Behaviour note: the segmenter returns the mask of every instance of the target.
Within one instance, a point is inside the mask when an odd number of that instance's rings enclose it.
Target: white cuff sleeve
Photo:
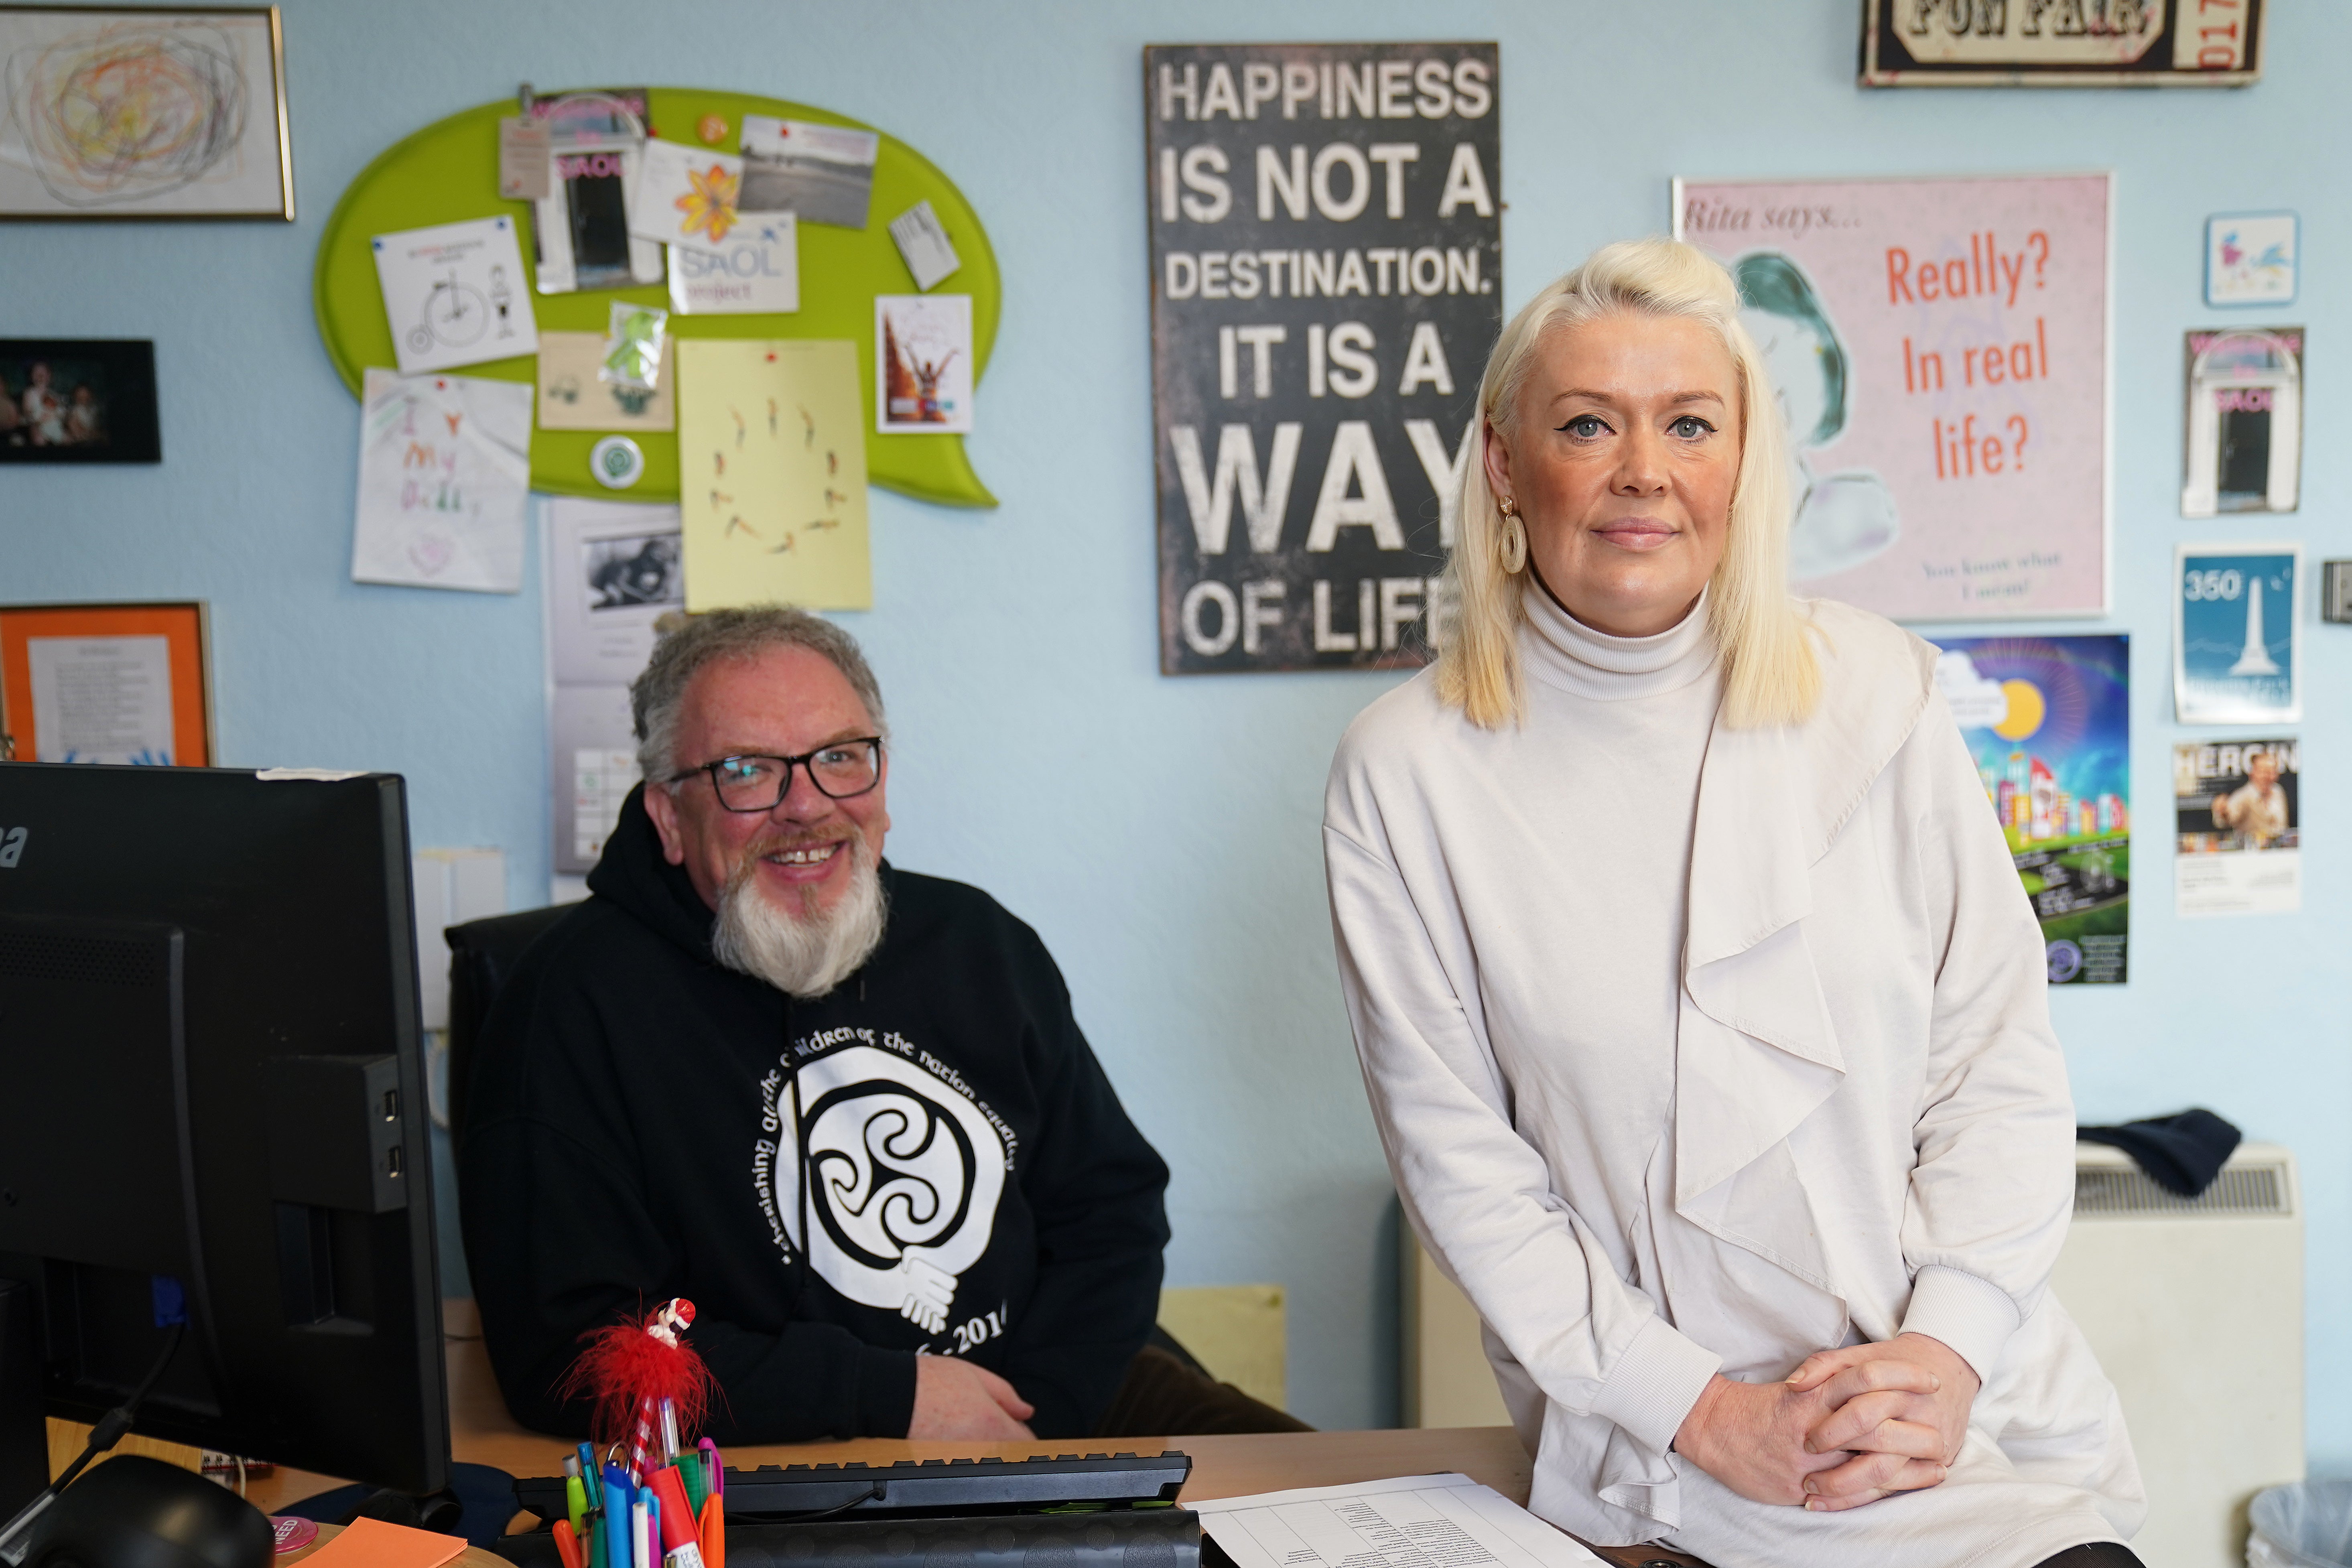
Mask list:
[[[1986,1380],[2006,1342],[2021,1322],[2016,1304],[2007,1292],[1982,1278],[1945,1266],[1929,1266],[1919,1269],[1901,1331],[1931,1335],[1962,1357],[1982,1380]]]
[[[1592,1404],[1591,1412],[1612,1421],[1645,1447],[1661,1454],[1667,1452],[1681,1425],[1720,1365],[1722,1359],[1654,1316],[1635,1335],[1607,1376]]]

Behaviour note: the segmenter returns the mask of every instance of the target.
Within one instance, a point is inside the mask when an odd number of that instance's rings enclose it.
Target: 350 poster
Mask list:
[[[1498,51],[1493,43],[1149,47],[1144,57],[1161,670],[1167,673],[1406,666],[1426,659],[1463,464],[1473,449],[1477,383],[1501,321]]]
[[[1767,359],[1790,431],[1791,574],[1801,592],[1845,600],[1896,619],[1978,619],[2096,614],[2105,609],[2111,191],[2105,174],[1984,177],[1675,183],[1675,233],[1730,265],[1741,289],[1744,318]]]

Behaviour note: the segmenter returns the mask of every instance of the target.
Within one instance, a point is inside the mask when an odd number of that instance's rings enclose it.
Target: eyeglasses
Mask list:
[[[804,767],[816,788],[830,799],[848,799],[872,791],[880,782],[882,742],[879,736],[844,741],[796,756],[732,755],[674,774],[667,783],[675,784],[698,773],[709,775],[722,807],[736,813],[761,813],[772,810],[789,795],[795,767]]]

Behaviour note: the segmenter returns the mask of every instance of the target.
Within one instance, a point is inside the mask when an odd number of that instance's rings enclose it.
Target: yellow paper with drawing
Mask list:
[[[677,409],[686,601],[689,612],[772,602],[818,609],[870,609],[872,601],[862,403],[855,344],[846,341],[742,341],[688,338],[677,343]]]

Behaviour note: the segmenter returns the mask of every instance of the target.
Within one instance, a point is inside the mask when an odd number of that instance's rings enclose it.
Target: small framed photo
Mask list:
[[[280,22],[277,6],[187,8],[0,5],[0,219],[266,218],[291,222],[294,208]]]
[[[203,601],[175,603],[0,605],[0,759],[64,763],[207,766],[216,760],[210,688],[208,613]]]
[[[2299,216],[2291,211],[2214,215],[2206,221],[2205,300],[2209,307],[2284,306],[2295,302],[2299,290]]]
[[[2298,623],[2302,573],[2301,547],[2291,543],[2209,543],[2179,546],[2175,590],[2174,676],[2177,721],[2183,724],[2251,724],[2300,721],[2302,715],[2300,672],[2302,644]]]
[[[161,458],[152,342],[145,340],[0,340],[0,463],[155,463]]]

